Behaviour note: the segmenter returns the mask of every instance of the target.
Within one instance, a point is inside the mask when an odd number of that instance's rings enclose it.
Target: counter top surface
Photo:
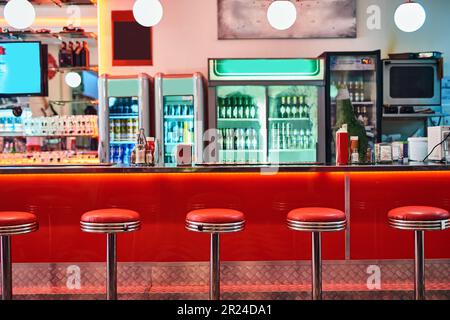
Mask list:
[[[125,166],[108,165],[88,166],[37,166],[29,167],[25,166],[7,167],[0,167],[0,174],[89,174],[112,173],[212,173],[221,173],[272,172],[340,172],[379,172],[386,171],[390,172],[397,171],[450,171],[450,165],[440,164],[435,164],[411,163],[407,165],[392,164],[390,165],[359,165],[345,166],[323,165],[297,165],[293,164],[289,165],[201,165],[190,167],[147,167]]]

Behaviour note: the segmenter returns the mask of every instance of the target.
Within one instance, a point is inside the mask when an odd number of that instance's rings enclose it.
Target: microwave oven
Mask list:
[[[447,156],[445,152],[449,150],[450,144],[449,138],[450,134],[450,126],[434,126],[427,128],[428,134],[428,145],[429,161],[441,161],[445,160]]]
[[[383,104],[386,106],[426,106],[441,105],[441,82],[442,74],[439,60],[435,59],[414,59],[410,60],[383,60]]]

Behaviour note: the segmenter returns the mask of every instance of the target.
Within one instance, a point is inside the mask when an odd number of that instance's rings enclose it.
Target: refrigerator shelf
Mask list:
[[[174,116],[170,115],[166,115],[165,114],[164,119],[169,120],[193,120],[194,118],[194,116],[192,115],[178,115]]]
[[[308,118],[269,118],[269,121],[309,121],[312,119]]]
[[[264,152],[264,150],[222,150],[221,148],[220,152],[238,152],[240,153],[245,152],[243,153],[250,152],[248,153],[252,152],[257,153]]]
[[[376,102],[374,101],[365,101],[361,102],[351,101],[352,105],[358,105],[375,106],[376,104]],[[331,101],[332,105],[336,105],[336,101]]]
[[[110,114],[110,118],[113,119],[125,119],[134,118],[138,118],[138,114]]]
[[[372,65],[372,66],[364,68],[353,68],[349,66],[342,67],[336,68],[331,68],[330,71],[335,72],[373,72],[376,70],[374,65]]]
[[[116,145],[127,144],[135,144],[135,141],[111,141],[110,144]]]
[[[226,122],[232,122],[236,121],[243,122],[259,122],[260,120],[256,118],[257,119],[251,118],[219,118],[216,120]]]
[[[269,149],[269,152],[280,152],[278,153],[287,152],[316,152],[316,149]]]

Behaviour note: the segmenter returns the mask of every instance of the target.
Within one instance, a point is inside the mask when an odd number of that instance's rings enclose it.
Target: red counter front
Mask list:
[[[413,258],[413,233],[391,229],[387,224],[386,213],[393,207],[405,205],[430,205],[450,209],[450,171],[395,172],[333,172],[279,173],[275,175],[262,175],[258,173],[123,173],[75,174],[16,174],[0,175],[0,210],[30,210],[38,215],[41,230],[33,234],[14,237],[12,250],[14,262],[99,262],[105,259],[105,237],[97,234],[87,234],[80,231],[79,218],[85,211],[107,207],[121,207],[135,210],[141,213],[143,224],[142,230],[131,234],[119,235],[118,254],[120,261],[137,262],[174,262],[207,261],[209,253],[209,243],[207,235],[185,231],[184,219],[187,212],[192,209],[208,207],[224,207],[242,210],[246,214],[247,224],[244,232],[222,236],[222,259],[229,261],[262,261],[301,260],[310,258],[310,234],[288,231],[285,222],[286,213],[293,208],[307,206],[327,206],[345,210],[344,184],[345,175],[350,176],[350,246],[351,260]],[[426,233],[426,258],[450,259],[450,231]],[[340,260],[345,258],[345,232],[333,234],[325,234],[323,238],[323,259]]]

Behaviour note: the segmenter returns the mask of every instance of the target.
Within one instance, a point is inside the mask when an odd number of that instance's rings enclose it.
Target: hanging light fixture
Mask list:
[[[281,0],[277,0],[272,3],[269,7],[267,13],[267,18],[270,25],[274,28],[278,30],[286,30],[293,26],[297,19],[297,10],[295,6],[291,1]]]
[[[68,86],[72,88],[77,88],[81,85],[82,81],[82,79],[79,73],[75,72],[68,72],[65,77],[65,81]]]
[[[157,25],[161,20],[163,16],[163,9],[162,5],[159,0],[136,0],[133,7],[133,13],[134,17],[139,24],[145,27],[151,27]]]
[[[409,0],[402,4],[396,9],[394,18],[396,26],[401,30],[405,32],[414,32],[420,29],[424,25],[426,18],[426,14],[425,10],[422,5],[411,0]]]
[[[33,23],[36,17],[36,13],[33,5],[29,1],[25,0],[11,0],[4,6],[4,16],[7,23],[12,27],[16,29],[25,29],[30,27]]]

